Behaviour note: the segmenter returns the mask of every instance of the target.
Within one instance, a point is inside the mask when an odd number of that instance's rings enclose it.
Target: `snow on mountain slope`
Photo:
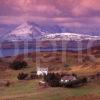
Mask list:
[[[96,36],[86,35],[71,33],[54,33],[56,34],[51,34],[45,35],[41,37],[41,40],[73,40],[77,41],[88,40],[100,40],[100,36]]]
[[[34,26],[26,22],[27,23],[24,23],[20,25],[16,28],[14,28],[16,29],[11,32],[7,34],[3,37],[3,40],[14,41],[16,41],[23,40],[21,41],[25,40],[23,41],[28,40],[33,40],[35,38],[36,40],[36,37],[41,36],[39,35],[43,34],[40,29],[36,26]]]
[[[48,33],[50,32],[46,33],[42,31],[40,30],[42,30],[41,27],[38,27],[40,26],[34,23],[30,23],[26,22],[18,26],[13,30],[9,33],[3,36],[2,39],[4,41],[27,41],[25,40],[30,41],[34,40],[32,39],[48,40],[70,40],[68,41],[73,40],[77,41],[86,40],[100,40],[100,36],[95,36],[87,35],[72,33]]]
[[[19,26],[13,31],[9,34],[11,35],[15,35],[18,36],[25,35],[32,34],[31,27],[32,29],[32,26],[27,24],[28,23],[25,23]]]

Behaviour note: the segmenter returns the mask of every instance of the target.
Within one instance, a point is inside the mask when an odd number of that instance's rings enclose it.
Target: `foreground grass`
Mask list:
[[[0,88],[0,100],[66,100],[64,99],[68,96],[82,96],[92,94],[96,95],[100,95],[100,89],[99,85],[95,87],[93,87],[89,85],[83,87],[77,88],[43,88],[38,86],[38,81],[40,80],[35,80],[31,81],[19,81],[15,83],[14,83],[9,87],[4,87]]]

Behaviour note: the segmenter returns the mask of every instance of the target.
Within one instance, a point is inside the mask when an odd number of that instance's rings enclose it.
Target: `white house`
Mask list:
[[[45,68],[41,67],[43,68],[38,67],[37,70],[37,75],[42,75],[46,74],[47,76],[48,72],[48,68]]]

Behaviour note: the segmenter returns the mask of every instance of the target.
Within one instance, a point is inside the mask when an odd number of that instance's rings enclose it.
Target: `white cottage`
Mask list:
[[[37,70],[37,75],[42,75],[42,77],[45,73],[47,76],[48,72],[48,68],[42,68],[38,67]]]

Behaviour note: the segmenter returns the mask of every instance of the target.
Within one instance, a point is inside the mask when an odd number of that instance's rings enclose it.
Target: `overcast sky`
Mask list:
[[[6,25],[14,24],[20,24],[26,21],[31,21],[36,22],[36,21],[40,23],[47,23],[49,24],[50,22],[59,24],[60,25],[67,27],[87,27],[91,29],[94,28],[99,29],[100,26],[100,0],[0,0],[0,24],[8,24]],[[2,31],[2,28],[0,28],[0,31]]]

